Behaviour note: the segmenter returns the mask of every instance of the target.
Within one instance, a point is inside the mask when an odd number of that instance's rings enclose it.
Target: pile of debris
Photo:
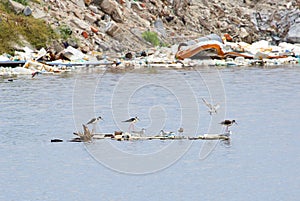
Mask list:
[[[70,46],[63,50],[61,55],[64,55],[64,59],[51,59],[50,53],[43,48],[37,52],[24,47],[24,52],[15,52],[15,56],[4,55],[0,55],[0,72],[0,76],[12,76],[24,74],[30,74],[34,77],[39,74],[56,74],[68,72],[84,67],[91,66],[96,66],[106,70],[117,72],[119,71],[153,67],[178,68],[190,67],[202,65],[217,66],[238,66],[261,65],[267,66],[274,65],[287,65],[300,63],[300,45],[282,42],[277,45],[272,45],[269,41],[263,40],[250,44],[243,42],[230,42],[226,40],[226,37],[222,38],[216,34],[212,34],[207,36],[175,45],[170,48],[165,47],[149,49],[146,53],[145,51],[139,53],[129,52],[121,57],[117,58],[106,57],[98,60],[97,55],[89,54],[85,54],[78,50]],[[1,67],[5,62],[9,62],[11,66],[15,61],[17,65],[22,64],[22,67],[12,68],[7,68]],[[227,35],[227,38],[231,36]]]

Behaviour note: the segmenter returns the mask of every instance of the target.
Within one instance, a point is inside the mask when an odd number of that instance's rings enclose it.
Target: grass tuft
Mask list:
[[[159,39],[157,33],[149,31],[146,31],[142,33],[142,35],[143,39],[147,41],[148,42],[149,42],[154,46],[159,46],[161,44]]]
[[[26,0],[12,0],[14,1],[22,4],[26,6],[28,5],[28,1]]]

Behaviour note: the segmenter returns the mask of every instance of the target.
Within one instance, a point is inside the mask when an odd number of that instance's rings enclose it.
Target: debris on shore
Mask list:
[[[14,57],[3,53],[0,57],[0,64],[22,65],[14,68],[0,67],[0,76],[12,76],[25,74],[32,75],[37,72],[41,74],[58,74],[72,71],[78,68],[90,66],[94,66],[101,67],[105,70],[110,69],[134,69],[154,67],[177,68],[184,68],[202,65],[217,66],[244,66],[263,65],[267,66],[295,64],[299,63],[300,57],[300,45],[282,42],[277,45],[272,45],[267,41],[263,40],[250,44],[243,42],[228,42],[217,35],[213,34],[175,45],[170,48],[164,47],[154,48],[141,52],[131,52],[127,53],[121,57],[116,58],[104,57],[98,60],[96,54],[92,52],[86,54],[70,46],[57,55],[52,55],[53,59],[49,58],[52,52],[42,49],[37,52],[24,47],[24,52],[16,52]],[[52,60],[56,58],[60,58],[57,60]]]

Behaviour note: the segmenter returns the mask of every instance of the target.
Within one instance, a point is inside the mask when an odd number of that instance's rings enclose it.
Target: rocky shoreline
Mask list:
[[[153,47],[151,44],[143,39],[142,33],[148,30],[158,33],[159,39],[170,46],[176,44],[213,33],[220,35],[227,33],[232,36],[235,42],[244,42],[251,43],[261,40],[267,40],[274,44],[285,41],[292,43],[300,43],[300,38],[299,34],[300,30],[300,0],[286,0],[282,1],[266,0],[258,1],[254,0],[234,1],[222,0],[224,1],[214,0],[210,1],[204,0],[185,0],[181,1],[177,0],[142,0],[138,1],[130,0],[42,0],[38,3],[29,1],[29,6],[25,7],[18,3],[9,0],[16,13],[22,12],[26,15],[31,15],[36,18],[44,20],[55,29],[61,26],[65,26],[70,29],[70,33],[75,40],[58,41],[51,45],[55,52],[59,52],[63,50],[65,42],[74,47],[78,47],[82,52],[87,53],[92,51],[101,52],[107,55],[123,56],[127,52],[140,52]]]
[[[260,1],[256,4],[252,1],[247,1],[232,3],[225,1],[220,2],[215,0],[208,2],[204,0],[197,3],[189,1],[172,2],[155,0],[132,1],[96,0],[72,0],[68,1],[58,0],[44,0],[39,3],[31,3],[28,7],[9,0],[15,12],[26,15],[32,15],[36,18],[43,19],[53,27],[65,27],[70,37],[60,41],[56,41],[48,47],[37,50],[31,47],[25,47],[20,51],[16,51],[14,56],[4,54],[0,57],[0,76],[13,76],[23,74],[28,74],[34,77],[39,74],[54,74],[68,72],[83,66],[99,66],[106,70],[118,71],[122,70],[155,67],[177,68],[192,67],[201,65],[218,66],[287,65],[300,63],[300,39],[299,32],[300,18],[299,1],[289,1],[278,3],[267,1]],[[141,36],[146,32],[156,33],[161,43],[167,45],[155,47]],[[11,68],[5,68],[1,67],[8,64],[23,67]]]

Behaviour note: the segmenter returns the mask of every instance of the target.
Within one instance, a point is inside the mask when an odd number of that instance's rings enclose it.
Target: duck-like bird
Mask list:
[[[210,115],[218,113],[217,112],[217,111],[220,107],[220,105],[219,104],[215,104],[215,105],[208,103],[203,97],[202,100],[209,109],[209,111],[208,111]]]
[[[166,137],[170,137],[175,135],[175,133],[171,131],[167,132],[163,130],[161,130],[160,133],[161,136]]]
[[[227,129],[234,124],[236,124],[238,123],[234,120],[225,120],[219,123],[225,126],[226,126],[226,132],[230,131]]]

